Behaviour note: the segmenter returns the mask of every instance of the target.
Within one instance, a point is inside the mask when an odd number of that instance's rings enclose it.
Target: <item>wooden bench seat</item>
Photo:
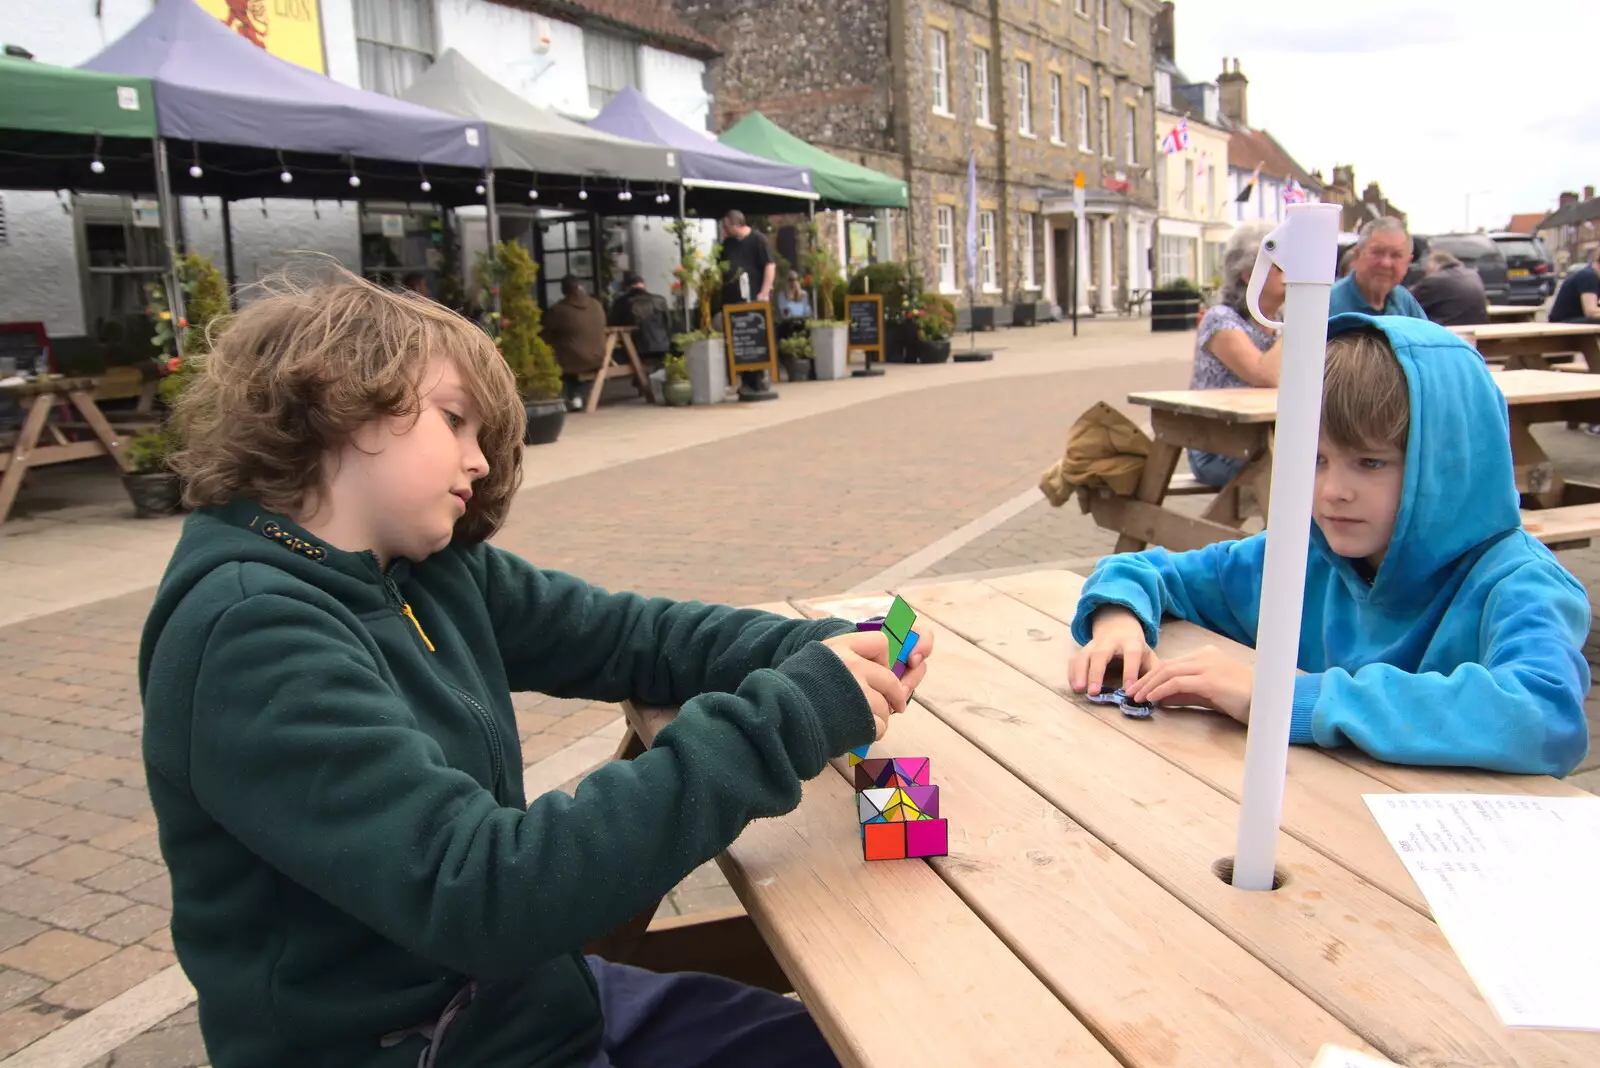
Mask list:
[[[1589,503],[1536,510],[1522,510],[1523,527],[1530,534],[1552,549],[1585,547],[1592,538],[1600,537],[1600,503]]]
[[[1179,496],[1213,494],[1219,492],[1218,488],[1199,481],[1193,474],[1174,474],[1168,484],[1166,491],[1166,496]]]

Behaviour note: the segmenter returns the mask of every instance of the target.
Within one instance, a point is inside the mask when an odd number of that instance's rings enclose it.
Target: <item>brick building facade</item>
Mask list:
[[[797,0],[778,6],[752,0],[673,0],[677,13],[725,53],[708,69],[716,130],[757,109],[798,136],[845,158],[908,180],[911,205],[878,259],[910,257],[930,287],[992,305],[1049,299],[1064,305],[1071,263],[1072,187],[1074,172],[1085,173],[1088,207],[1078,231],[1081,256],[1078,295],[1108,311],[1127,290],[1149,286],[1149,253],[1155,215],[1153,78],[1150,33],[1156,6],[1151,0]],[[966,164],[976,156],[979,221],[977,277],[968,278]]]

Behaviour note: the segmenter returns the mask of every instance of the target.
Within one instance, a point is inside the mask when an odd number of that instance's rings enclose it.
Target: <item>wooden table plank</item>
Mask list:
[[[941,787],[941,810],[951,821],[950,856],[929,862],[947,883],[1112,1050],[1125,1065],[1153,1068],[1213,1068],[1217,1065],[1306,1068],[1324,1042],[1369,1049],[1355,1034],[938,719],[913,703],[907,713],[893,718],[888,736],[872,753],[926,756],[931,760],[932,780]],[[803,611],[859,618],[886,612],[890,597],[881,595],[829,603],[827,612],[801,603]]]
[[[921,612],[952,629],[988,653],[1070,701],[1088,714],[1237,802],[1242,778],[1246,731],[1221,715],[1175,711],[1158,713],[1149,721],[1130,720],[1113,706],[1098,705],[1069,690],[1066,660],[1075,647],[1068,624],[1037,604],[1027,589],[1024,575],[990,583],[964,582],[907,590],[907,599]],[[1365,878],[1424,915],[1429,915],[1425,899],[1361,799],[1362,793],[1391,793],[1393,789],[1308,747],[1291,748],[1282,826],[1287,833]],[[1182,628],[1165,627],[1160,652],[1166,656],[1185,652]],[[1046,605],[1069,597],[1075,606],[1078,592],[1069,581],[1038,595]],[[1245,648],[1242,658],[1253,661],[1253,652]]]
[[[854,794],[842,774],[825,773],[805,785],[800,806],[784,816],[751,822],[718,862],[737,895],[844,1066],[874,1068],[903,1064],[1063,1064],[1119,1068],[1101,1043],[926,862],[866,863],[862,857]],[[628,720],[650,736],[672,719],[671,710],[628,707]]]
[[[1212,865],[1233,852],[1239,810],[1234,801],[943,627],[938,628],[937,665],[919,687],[918,701],[1261,960],[1395,1060],[1416,1065],[1592,1065],[1600,1062],[1600,1034],[1510,1030],[1499,1024],[1433,922],[1291,836],[1280,835],[1277,854],[1288,881],[1279,892],[1253,893],[1235,890],[1213,874]]]
[[[1600,336],[1600,327],[1592,324],[1539,322],[1519,323],[1498,322],[1478,325],[1451,326],[1445,328],[1460,336],[1471,336],[1481,339],[1498,340],[1527,338]]]

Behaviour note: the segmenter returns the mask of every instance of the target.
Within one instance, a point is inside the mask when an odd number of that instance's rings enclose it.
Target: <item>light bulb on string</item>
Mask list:
[[[197,163],[190,165],[188,170],[189,176],[194,179],[199,179],[203,177],[204,172],[201,166]]]
[[[359,176],[353,173],[349,176],[348,183],[353,188],[358,188],[361,184],[361,180]]]
[[[528,191],[528,198],[531,200],[538,200],[540,195],[538,190],[535,188],[530,188]]]
[[[105,164],[98,158],[94,158],[90,164],[90,169],[94,174],[99,175],[104,173],[106,169]]]
[[[432,189],[431,182],[424,178],[420,184],[420,188],[423,193],[430,193]]]
[[[293,175],[286,169],[281,172],[279,177],[281,182],[284,184],[289,184],[293,182]]]
[[[485,195],[485,187],[481,182],[475,186],[475,193],[480,196]]]

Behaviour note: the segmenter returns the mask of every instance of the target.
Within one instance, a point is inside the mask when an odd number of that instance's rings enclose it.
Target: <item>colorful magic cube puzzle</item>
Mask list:
[[[909,667],[909,659],[918,641],[918,634],[911,628],[916,619],[915,611],[898,595],[885,617],[866,620],[856,624],[858,631],[882,630],[888,641],[889,657],[893,672],[897,678],[902,678]]]
[[[939,787],[929,783],[930,763],[928,757],[871,759],[864,748],[851,751],[864,858],[868,860],[904,859],[948,855],[948,823],[940,814]]]

